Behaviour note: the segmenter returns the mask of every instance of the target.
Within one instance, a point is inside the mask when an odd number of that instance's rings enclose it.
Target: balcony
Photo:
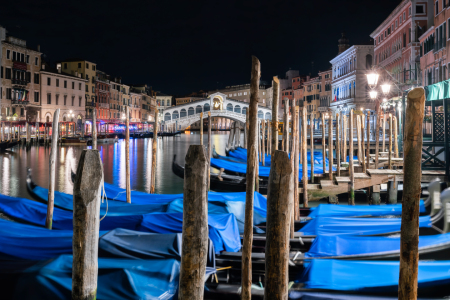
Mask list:
[[[26,80],[16,79],[11,79],[12,84],[26,86],[28,82]]]
[[[28,105],[29,103],[29,101],[27,100],[11,100],[11,104],[16,105]]]

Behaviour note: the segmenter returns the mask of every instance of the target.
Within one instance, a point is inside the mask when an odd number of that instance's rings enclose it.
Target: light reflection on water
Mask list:
[[[28,151],[23,147],[16,146],[10,151],[0,153],[0,168],[2,177],[0,181],[0,193],[16,197],[31,198],[26,189],[27,166],[32,169],[33,180],[42,187],[48,187],[50,148],[42,146],[34,146]],[[173,155],[176,154],[178,163],[184,163],[184,159],[190,144],[199,144],[200,136],[198,132],[175,137],[166,137],[158,140],[158,153],[155,191],[160,194],[174,194],[183,192],[183,180],[174,175],[172,171],[172,165]],[[152,139],[130,139],[130,163],[131,189],[146,192],[150,191]],[[125,188],[125,141],[121,139],[118,143],[110,144],[97,144],[104,167],[104,176],[106,182]],[[82,150],[91,147],[79,146],[64,146],[58,148],[58,154],[56,164],[56,190],[72,194],[73,186],[71,179],[71,171],[76,172],[78,163]],[[212,142],[218,153],[224,155],[229,132],[212,132]],[[207,135],[204,133],[204,144],[207,144]],[[240,139],[243,140],[243,134]]]

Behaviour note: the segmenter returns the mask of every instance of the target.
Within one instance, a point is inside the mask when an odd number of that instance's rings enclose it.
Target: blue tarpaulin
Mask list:
[[[314,240],[309,250],[304,256],[308,258],[324,257],[347,256],[363,254],[384,255],[382,254],[396,253],[400,253],[400,236],[389,237],[383,236],[363,236],[341,235],[318,235]],[[440,245],[450,244],[450,233],[443,234],[424,236],[419,236],[419,249],[423,249]]]
[[[223,168],[229,172],[234,172],[242,174],[246,174],[247,165],[242,163],[238,163],[220,159],[211,158],[211,166],[218,169]],[[259,166],[259,176],[268,178],[270,174],[270,167]],[[323,166],[316,164],[314,167],[314,174],[323,174]],[[311,169],[311,165],[308,165],[308,178],[310,177]],[[303,179],[302,178],[302,172],[299,172],[299,180]],[[302,169],[302,165],[300,163],[299,167],[300,171]],[[335,170],[335,168],[332,169]]]
[[[307,222],[305,226],[298,231],[305,235],[336,234],[368,235],[373,234],[380,234],[400,231],[401,225],[401,218],[354,218],[332,217],[317,217]],[[421,216],[419,219],[419,227],[431,227],[431,221],[430,216]]]
[[[237,223],[233,214],[227,214],[225,215],[208,215],[208,221],[210,233],[210,237],[214,244],[216,252],[222,251],[224,247],[228,251],[234,252],[240,250],[240,240]],[[10,196],[0,195],[0,211],[13,218],[15,218],[23,222],[38,225],[44,227],[47,209],[47,205],[26,199],[9,197]],[[112,216],[108,212],[107,216],[100,222],[100,231],[107,231],[119,228],[140,231],[151,231],[146,227],[141,226],[143,223],[148,224],[154,220],[153,214],[120,215]],[[56,208],[54,210],[52,228],[60,230],[73,230],[73,212]],[[159,215],[165,215],[169,218],[173,215],[171,222],[166,225],[173,229],[169,232],[182,232],[182,214],[174,214],[164,213]],[[157,231],[155,226],[151,232],[160,233],[165,233],[168,231]],[[228,226],[227,231],[223,228]]]
[[[315,259],[305,263],[305,268],[303,272],[296,281],[304,284],[304,288],[309,289],[322,289],[342,291],[355,291],[373,293],[398,292],[399,268],[399,262],[381,261],[356,261],[325,259]],[[421,287],[428,286],[435,286],[444,285],[450,283],[450,261],[419,261],[418,281],[419,291]]]
[[[230,151],[229,152],[229,156],[232,158],[245,163],[247,162],[247,149],[241,148],[237,148],[236,150]],[[314,152],[314,164],[318,164],[322,165],[323,161],[323,157],[321,152],[315,151]],[[265,166],[270,166],[271,164],[271,156],[266,154],[265,155]],[[308,164],[311,164],[311,153],[309,150],[307,153]],[[224,158],[226,159],[227,157],[220,156],[221,159]],[[326,158],[326,164],[328,164],[328,158]],[[259,164],[262,165],[262,163]]]
[[[98,258],[98,278],[97,299],[177,299],[177,295],[179,282],[180,262],[175,259],[148,259],[144,260],[124,259]],[[44,263],[39,263],[25,271],[17,285],[15,294],[13,299],[71,299],[72,279],[72,265],[73,257],[70,255],[62,255],[54,260]],[[208,276],[216,271],[211,268],[207,268],[206,273]]]
[[[339,205],[321,204],[316,207],[312,209],[310,214],[307,216],[312,218],[319,217],[330,217],[353,216],[370,216],[377,217],[375,216],[397,215],[401,215],[402,211],[402,204],[384,205],[357,205],[353,206],[345,205]],[[420,204],[420,212],[422,213],[426,211],[423,201],[421,199]]]

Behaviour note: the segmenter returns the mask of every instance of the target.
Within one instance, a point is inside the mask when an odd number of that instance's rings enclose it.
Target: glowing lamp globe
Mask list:
[[[369,94],[371,99],[373,100],[377,98],[377,91],[370,91]]]
[[[371,74],[367,74],[367,79],[369,86],[376,86],[378,81],[379,75],[376,73],[369,73]]]
[[[385,95],[389,94],[391,86],[392,85],[387,84],[383,84],[382,86],[381,84],[382,91]]]

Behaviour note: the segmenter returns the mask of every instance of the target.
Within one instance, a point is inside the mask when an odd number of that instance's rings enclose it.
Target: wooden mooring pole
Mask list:
[[[362,151],[361,142],[361,117],[358,112],[358,114],[356,114],[356,126],[357,144],[357,151],[358,163],[361,167],[362,165],[362,158],[361,149]]]
[[[379,133],[380,128],[380,124],[381,116],[380,117],[381,110],[378,102],[376,109],[376,123],[374,133],[375,131],[375,169],[378,169],[379,155],[379,143],[380,131]]]
[[[130,142],[129,121],[129,106],[126,106],[126,126],[125,147],[125,152],[126,174],[125,178],[126,186],[126,199],[127,203],[131,203],[131,193],[130,172],[130,161],[129,152]]]
[[[385,133],[386,119],[386,115],[384,112],[383,116],[382,131],[382,151],[385,152]]]
[[[325,132],[326,126],[324,113],[321,114],[322,128],[322,144],[323,168],[323,173],[325,176],[326,172],[326,137]]]
[[[328,134],[329,153],[329,179],[332,180],[333,180],[333,130],[332,132],[333,126],[333,114],[330,112]]]
[[[369,110],[367,115],[366,130],[367,145],[366,150],[366,168],[369,169],[370,169],[370,114],[371,114]]]
[[[285,100],[284,112],[284,116],[283,139],[283,150],[289,153],[289,100]]]
[[[353,109],[350,110],[349,121],[349,173],[350,177],[349,196],[349,205],[355,205],[354,184],[354,171],[353,154],[354,150],[353,149],[353,115]]]
[[[336,153],[337,167],[337,171],[336,176],[340,177],[341,156],[340,147],[341,143],[340,136],[340,115],[338,112],[336,115]]]
[[[252,271],[252,262],[251,258],[253,237],[253,207],[255,186],[252,184],[257,178],[257,140],[258,131],[257,122],[257,110],[259,90],[259,84],[261,73],[259,60],[254,56],[252,56],[251,82],[250,87],[249,121],[249,127],[248,144],[249,148],[247,152],[247,160],[246,189],[245,218],[243,243],[242,254],[242,270],[241,285],[242,287],[241,300],[247,300],[251,299]]]
[[[48,229],[52,229],[52,225],[54,206],[54,201],[56,170],[56,158],[57,152],[58,128],[60,109],[57,109],[54,114],[53,118],[52,129],[52,144],[50,156],[49,167],[49,180],[48,197],[47,212],[45,226]]]
[[[302,172],[303,194],[303,205],[304,207],[308,207],[308,187],[307,189],[308,181],[308,176],[307,155],[307,116],[306,107],[305,105],[302,109]]]
[[[102,162],[98,150],[83,150],[80,159],[77,170],[77,174],[73,189],[73,200],[74,204],[73,215],[73,254],[72,277],[72,300],[87,300],[96,299],[97,289],[98,265],[98,253],[100,202],[101,192],[104,178]]]
[[[206,151],[203,145],[190,145],[185,161],[186,161],[184,175],[184,196],[183,215],[182,238],[182,251],[180,271],[179,290],[179,299],[191,300],[192,299],[203,299],[206,266],[208,251],[208,192],[206,183],[209,165]]]
[[[310,175],[311,173],[311,177],[310,181],[312,185],[314,182],[314,139],[313,135],[314,131],[313,122],[313,114],[310,114],[310,152],[311,168]]]
[[[158,110],[155,111],[154,120],[155,118],[153,129],[152,151],[152,157],[151,178],[151,182],[150,193],[155,193],[156,175],[157,151],[157,147],[158,127]]]
[[[346,164],[347,162],[347,135],[348,121],[348,117],[345,115],[343,115],[343,152],[342,151],[343,155],[342,159]]]
[[[200,145],[203,145],[203,112],[200,112]],[[234,145],[234,140],[233,143]]]
[[[392,169],[392,149],[393,151],[392,142],[392,124],[393,126],[392,118],[392,114],[389,113],[389,142],[388,159],[388,168],[391,169]]]
[[[211,136],[211,132],[212,122],[211,113],[212,112],[208,111],[208,174],[207,179],[208,186],[207,188],[209,192],[210,188],[210,166],[212,153]]]
[[[272,114],[272,123],[271,150],[270,154],[271,152],[272,158],[275,151],[278,150],[278,117],[279,95],[279,81],[278,77],[274,76],[272,84],[273,88],[273,93]]]
[[[361,116],[361,162],[363,170],[363,174],[364,173],[366,172],[365,155],[365,138],[364,140],[365,132],[365,116],[363,113]]]
[[[419,255],[418,251],[419,235],[419,205],[421,190],[421,178],[422,172],[421,168],[423,139],[422,133],[423,125],[425,98],[425,90],[422,87],[414,89],[408,93],[404,131],[404,162],[403,193],[401,227],[400,260],[400,269],[398,295],[398,300],[417,299],[418,281],[418,267]]]
[[[289,248],[290,217],[291,215],[289,211],[292,204],[293,194],[293,170],[291,166],[287,152],[281,151],[276,151],[273,157],[269,178],[268,187],[267,208],[268,206],[265,256],[266,260],[265,265],[265,280],[264,299],[283,300],[288,299],[288,276]]]
[[[393,116],[393,121],[394,139],[394,148],[395,158],[399,158],[398,140],[398,129],[397,120],[396,116]]]
[[[265,142],[265,120],[263,120],[261,121],[262,125],[262,154],[261,152],[262,158],[262,166],[265,166],[265,152],[266,154],[265,147],[266,143]]]
[[[92,148],[93,150],[97,150],[97,133],[96,116],[96,108],[94,108],[92,114],[92,128],[91,126],[92,132]],[[128,119],[128,116],[127,117]]]
[[[294,221],[300,219],[299,204],[299,188],[298,190],[299,182],[299,150],[300,146],[299,135],[299,127],[300,123],[299,116],[299,108],[297,105],[295,108],[295,117],[296,121],[295,132],[295,147],[294,152],[295,150],[294,157],[294,203],[293,207],[294,213]]]

